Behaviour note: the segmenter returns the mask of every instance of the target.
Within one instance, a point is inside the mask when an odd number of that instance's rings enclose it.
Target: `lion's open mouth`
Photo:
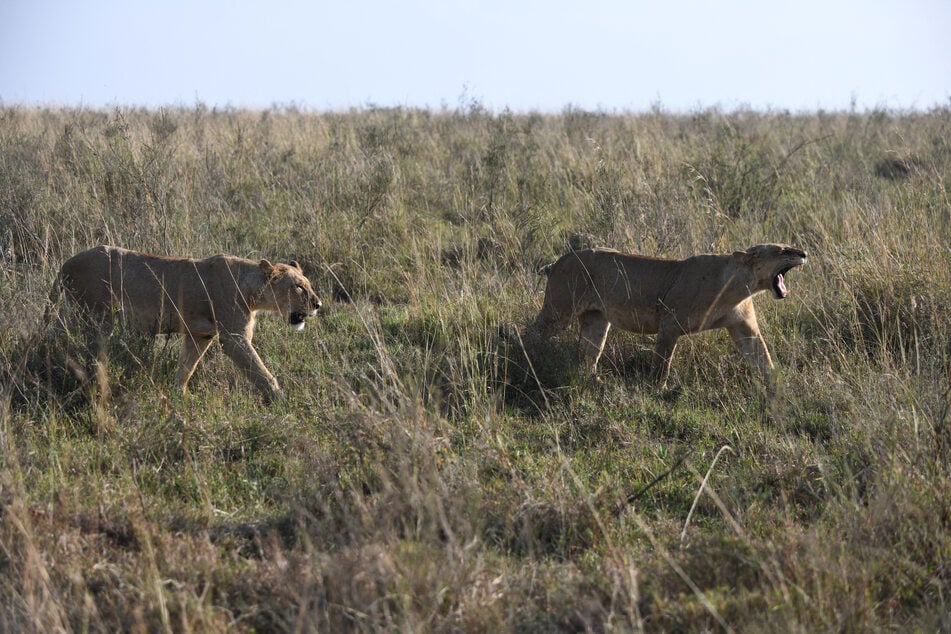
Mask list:
[[[785,299],[789,292],[785,284],[785,274],[790,269],[786,269],[777,273],[773,280],[772,288],[776,299]]]
[[[784,299],[788,296],[789,291],[785,283],[785,276],[792,268],[802,268],[805,264],[805,258],[803,258],[799,264],[792,266],[785,267],[777,272],[773,279],[772,288],[776,299]]]
[[[289,313],[289,324],[297,330],[303,330],[305,325],[306,313],[296,311]]]

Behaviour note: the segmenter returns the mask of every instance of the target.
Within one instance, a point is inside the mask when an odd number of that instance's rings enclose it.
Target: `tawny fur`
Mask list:
[[[176,382],[184,391],[198,363],[215,337],[219,338],[225,352],[268,400],[283,396],[277,381],[268,370],[252,345],[256,313],[260,311],[277,312],[297,328],[302,328],[305,318],[316,314],[322,304],[297,263],[272,264],[266,260],[256,261],[225,255],[218,255],[204,259],[179,258],[146,254],[113,246],[99,246],[74,255],[62,265],[54,298],[62,289],[86,331],[88,346],[94,354],[119,318],[126,327],[148,334],[182,334],[182,346]]]
[[[651,366],[652,374],[664,382],[668,377],[672,356],[679,336],[712,329],[725,328],[747,361],[769,381],[773,364],[757,323],[752,296],[772,288],[779,298],[786,297],[782,276],[791,268],[805,264],[806,252],[783,244],[761,244],[730,254],[700,255],[680,260],[668,260],[628,254],[602,248],[571,251],[541,272],[548,275],[543,308],[534,323],[534,330],[544,339],[563,329],[573,320],[578,320],[584,347],[594,370],[602,353],[610,326],[633,332],[657,335]]]

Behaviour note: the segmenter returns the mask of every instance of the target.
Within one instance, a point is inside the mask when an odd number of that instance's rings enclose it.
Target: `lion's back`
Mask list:
[[[658,319],[658,302],[677,277],[680,262],[629,254],[606,248],[596,248],[569,252],[550,266],[543,307],[537,321],[541,332],[546,333],[563,328],[570,320],[590,311],[599,312],[619,328],[644,332],[655,332]]]
[[[76,254],[61,265],[60,279],[68,297],[89,311],[105,315],[119,308],[127,320],[145,329],[172,332],[197,319],[205,323],[215,310],[211,305],[219,303],[219,312],[226,312],[235,302],[223,302],[220,296],[229,289],[236,294],[234,276],[241,274],[236,265],[227,266],[228,256],[215,256],[202,260],[154,255],[107,245],[101,245]],[[221,280],[223,269],[231,270],[233,276]]]
[[[549,289],[557,295],[563,295],[572,302],[585,294],[595,294],[603,303],[639,303],[643,299],[652,305],[675,275],[679,261],[669,260],[624,253],[613,249],[597,248],[571,252],[561,257],[552,267],[549,277]]]

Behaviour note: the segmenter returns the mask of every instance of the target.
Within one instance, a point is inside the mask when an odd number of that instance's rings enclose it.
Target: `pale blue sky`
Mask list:
[[[656,104],[669,111],[689,111],[705,107],[810,110],[860,108],[923,109],[951,104],[951,0],[803,0],[796,2],[757,0],[593,0],[385,1],[362,0],[308,1],[94,0],[0,0],[0,101],[4,104],[191,106],[200,101],[206,105],[263,108],[278,104],[321,110],[377,105],[455,108],[475,100],[492,109],[560,111],[567,106],[610,111],[644,111]]]

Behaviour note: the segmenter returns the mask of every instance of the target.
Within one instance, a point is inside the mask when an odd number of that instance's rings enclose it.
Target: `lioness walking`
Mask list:
[[[533,327],[544,340],[576,318],[579,322],[584,347],[595,371],[611,326],[634,332],[657,335],[651,367],[652,374],[663,382],[667,379],[674,350],[679,336],[724,327],[748,362],[761,371],[768,384],[773,364],[757,323],[752,297],[762,291],[771,290],[777,299],[784,299],[789,294],[784,277],[790,269],[804,265],[808,256],[803,250],[780,244],[761,244],[731,254],[699,255],[681,260],[669,260],[622,253],[611,249],[601,248],[572,251],[544,269],[548,277],[543,306]]]
[[[266,260],[255,261],[226,255],[218,255],[203,259],[179,258],[146,254],[113,246],[99,246],[74,255],[62,265],[51,299],[55,302],[61,289],[81,320],[90,354],[96,354],[118,318],[128,327],[147,334],[182,334],[182,345],[176,381],[183,391],[200,360],[217,335],[225,352],[246,375],[267,401],[282,397],[282,392],[276,379],[268,370],[252,345],[256,313],[260,311],[277,312],[296,329],[303,329],[306,318],[316,315],[322,303],[297,263],[272,264]]]

